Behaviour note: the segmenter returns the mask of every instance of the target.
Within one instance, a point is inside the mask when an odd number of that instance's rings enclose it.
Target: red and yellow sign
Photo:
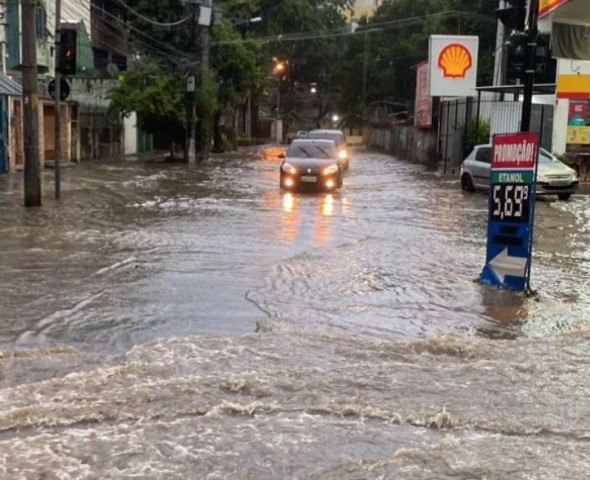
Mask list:
[[[545,15],[549,13],[555,9],[568,2],[570,0],[539,0],[539,15],[541,16]]]
[[[564,74],[558,75],[557,84],[557,97],[564,99],[571,99],[586,100],[590,98],[590,75],[586,74]]]
[[[467,71],[472,67],[473,63],[472,57],[470,52],[464,45],[457,43],[453,43],[444,48],[441,52],[438,59],[438,65],[442,70],[444,78],[465,78]]]

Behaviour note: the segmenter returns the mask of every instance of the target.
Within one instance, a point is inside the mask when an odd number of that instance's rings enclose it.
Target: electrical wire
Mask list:
[[[454,10],[452,11],[438,12],[434,14],[405,18],[403,19],[364,25],[358,28],[355,32],[345,31],[341,28],[317,32],[312,31],[287,34],[280,34],[264,37],[230,40],[211,43],[214,45],[222,45],[240,43],[257,43],[261,44],[272,43],[290,42],[350,36],[358,36],[362,34],[380,32],[387,30],[402,28],[417,25],[428,21],[435,18],[472,18],[475,20],[490,22],[495,24],[495,21],[483,15],[472,12],[458,11]]]
[[[134,10],[134,9],[125,3],[124,0],[115,0],[132,14],[138,18],[148,23],[156,26],[165,27],[174,27],[179,26],[193,18],[192,14],[173,22],[159,22],[151,19]]]
[[[167,59],[169,61],[177,65],[181,65],[182,62],[171,57],[169,52],[149,44],[148,43],[137,38],[133,39],[142,46],[144,51],[149,54],[155,56]],[[105,47],[109,50],[120,50],[120,46],[106,40],[103,34],[99,39],[95,40],[99,46]],[[105,34],[113,34],[105,27],[97,23],[95,26],[98,30]]]
[[[107,11],[97,5],[91,4],[91,8],[98,12],[99,12],[117,22],[124,28],[132,31],[140,35],[153,43],[161,46],[160,49],[163,53],[162,47],[166,49],[169,53],[162,55],[169,57],[171,52],[187,60],[191,58],[187,53],[177,49],[174,47],[138,29],[137,28]],[[147,45],[144,40],[142,44]],[[82,4],[82,0],[77,1]],[[151,48],[158,48],[154,46]],[[142,41],[136,38],[137,40]]]

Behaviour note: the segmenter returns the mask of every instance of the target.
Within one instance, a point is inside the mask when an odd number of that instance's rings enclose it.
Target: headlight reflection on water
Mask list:
[[[327,195],[322,199],[321,208],[321,212],[323,216],[332,216],[334,212],[334,206],[335,202],[334,197],[333,195]]]
[[[283,209],[286,213],[293,213],[295,209],[296,205],[295,198],[293,194],[288,192],[284,194],[282,199]]]

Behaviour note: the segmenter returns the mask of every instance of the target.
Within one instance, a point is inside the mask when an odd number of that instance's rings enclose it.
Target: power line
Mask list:
[[[495,24],[495,20],[480,14],[469,12],[453,10],[426,15],[364,25],[355,32],[346,31],[341,28],[337,29],[327,30],[320,32],[311,31],[288,34],[278,34],[270,36],[245,39],[240,39],[215,42],[214,45],[222,45],[240,43],[262,43],[260,44],[279,42],[292,42],[318,39],[333,38],[379,32],[392,29],[397,29],[420,24],[435,18],[472,18],[476,20],[489,22]]]
[[[167,27],[175,27],[181,25],[186,22],[193,18],[192,14],[173,22],[159,22],[151,19],[147,17],[136,11],[128,5],[122,0],[115,0],[132,14],[138,18],[148,23],[156,26]]]
[[[165,43],[154,37],[144,32],[129,24],[125,21],[119,18],[111,13],[96,5],[92,4],[91,7],[97,11],[119,23],[123,27],[133,31],[150,41],[161,46],[159,50],[163,52],[162,46],[170,52],[162,56],[168,56],[172,53],[176,54],[180,57],[188,59],[190,58],[187,53],[177,49],[169,44]],[[144,40],[143,42],[144,45],[148,45]],[[82,0],[78,0],[81,4],[82,4]],[[156,48],[158,47],[153,46],[152,49]]]

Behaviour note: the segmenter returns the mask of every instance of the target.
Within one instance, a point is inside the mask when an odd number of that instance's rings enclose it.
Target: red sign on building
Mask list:
[[[527,170],[534,170],[538,156],[538,138],[536,134],[532,133],[516,133],[512,134],[506,134],[494,135],[493,140],[493,148],[492,169]]]
[[[417,128],[429,128],[432,126],[433,106],[433,99],[430,95],[429,72],[429,65],[428,61],[423,61],[416,66],[416,70],[417,74],[416,79],[415,115],[415,119],[414,123]]]

